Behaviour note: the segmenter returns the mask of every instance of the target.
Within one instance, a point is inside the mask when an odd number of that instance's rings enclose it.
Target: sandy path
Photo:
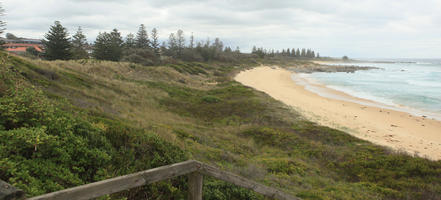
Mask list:
[[[375,107],[362,105],[350,102],[322,97],[305,89],[302,85],[296,84],[291,78],[292,72],[281,68],[259,67],[247,71],[243,71],[236,76],[235,80],[243,84],[264,92],[276,99],[281,101],[299,111],[307,118],[320,124],[345,131],[359,138],[367,140],[374,143],[390,147],[396,150],[403,150],[413,155],[416,154],[434,160],[441,160],[441,121],[432,120],[421,117],[414,116],[407,113]],[[334,93],[361,101],[369,101],[349,96],[349,95],[320,86]]]

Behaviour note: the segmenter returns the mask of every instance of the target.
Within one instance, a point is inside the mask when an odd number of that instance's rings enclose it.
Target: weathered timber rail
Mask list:
[[[38,196],[27,199],[28,200],[83,200],[90,199],[122,191],[144,185],[184,175],[188,175],[188,185],[189,189],[188,196],[188,200],[202,200],[202,196],[203,176],[210,176],[256,192],[270,198],[282,200],[301,200],[298,198],[287,194],[277,189],[263,185],[254,181],[241,177],[237,175],[194,160],[190,160],[184,162],[173,164],[113,178],[101,181],[79,186]],[[13,198],[1,198],[2,192],[0,189],[0,200],[20,199],[21,196],[23,196],[23,192],[14,188],[10,188],[8,195]],[[20,194],[15,194],[14,191],[21,192]]]

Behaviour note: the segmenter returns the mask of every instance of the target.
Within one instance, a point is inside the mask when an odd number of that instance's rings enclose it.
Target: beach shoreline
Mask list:
[[[240,72],[236,75],[235,80],[245,85],[266,93],[272,97],[290,106],[299,112],[307,119],[322,125],[341,130],[359,138],[381,145],[386,146],[398,151],[403,151],[413,155],[418,155],[433,160],[441,160],[441,121],[413,115],[402,111],[393,110],[386,107],[376,106],[382,104],[380,103],[354,97],[347,94],[327,87],[318,83],[299,84],[299,82],[292,79],[294,72],[277,67],[271,67],[263,66]],[[305,88],[309,84],[314,84],[314,86],[323,90],[330,94],[344,97],[344,99],[337,99],[322,96]],[[361,104],[356,102],[366,102],[370,104]],[[351,99],[355,101],[347,101]]]

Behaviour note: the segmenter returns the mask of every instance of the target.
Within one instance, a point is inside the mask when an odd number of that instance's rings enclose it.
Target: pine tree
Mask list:
[[[44,55],[46,59],[51,60],[56,60],[58,59],[63,60],[67,60],[71,58],[71,45],[69,36],[66,28],[61,25],[59,21],[55,21],[54,25],[51,26],[49,32],[45,35],[45,39],[42,41],[45,49],[45,53]]]
[[[87,44],[88,46],[86,36],[83,34],[82,29],[81,27],[78,27],[78,29],[76,33],[72,38],[72,58],[75,59],[84,59],[89,58],[89,55],[86,50]]]
[[[124,45],[127,48],[135,48],[136,46],[135,36],[131,33],[129,33],[126,37],[126,39]]]
[[[235,53],[240,53],[240,49],[238,45],[235,50]]]
[[[301,51],[301,57],[306,57],[306,50],[303,48]]]
[[[252,50],[252,54],[253,54],[257,53],[257,49],[256,46],[253,46]]]
[[[150,42],[148,38],[148,34],[144,25],[145,24],[141,24],[137,33],[136,38],[136,47],[139,48],[149,48],[150,46]]]
[[[219,38],[215,38],[215,40],[213,44],[214,49],[219,52],[222,51],[223,47],[223,43]]]
[[[298,48],[297,47],[296,53],[296,57],[301,57],[300,49]]]
[[[179,57],[182,56],[183,49],[185,48],[185,43],[184,32],[182,30],[178,30],[176,35],[177,43],[177,54]]]
[[[177,40],[174,33],[171,33],[169,36],[168,43],[168,47],[169,55],[174,57],[177,56],[177,50],[178,52],[177,44]]]
[[[0,34],[4,34],[2,33],[6,30],[5,26],[6,28],[6,22],[2,20],[0,20]],[[0,16],[3,16],[5,11],[0,4]]]
[[[193,32],[190,37],[190,39],[189,48],[192,49],[194,48],[194,37]]]
[[[120,60],[122,56],[123,46],[123,40],[121,36],[121,35],[117,29],[112,29],[114,30],[110,33],[106,33],[106,32],[98,34],[96,41],[95,40],[94,50],[93,54],[96,59],[105,60],[118,61]]]
[[[109,60],[118,61],[122,58],[123,44],[124,42],[120,32],[115,28],[110,34],[111,43],[111,54],[113,57],[114,58]]]
[[[159,39],[158,32],[156,28],[153,28],[151,32],[151,46],[153,49],[155,54],[158,55],[160,54]]]

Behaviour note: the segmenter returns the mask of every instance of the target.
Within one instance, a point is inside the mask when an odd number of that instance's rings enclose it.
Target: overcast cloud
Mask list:
[[[98,33],[117,28],[125,35],[130,32],[135,33],[142,22],[150,30],[155,27],[159,30],[161,39],[166,39],[170,33],[182,28],[188,37],[192,31],[197,39],[202,39],[220,37],[227,45],[238,46],[245,51],[249,51],[253,45],[276,49],[287,48],[311,48],[327,56],[340,56],[380,58],[441,58],[441,0],[435,0],[272,0],[127,0],[3,0],[2,5],[6,12],[4,19],[7,23],[7,31],[22,37],[42,38],[54,21],[59,20],[72,33],[81,25],[89,40],[93,41]]]

